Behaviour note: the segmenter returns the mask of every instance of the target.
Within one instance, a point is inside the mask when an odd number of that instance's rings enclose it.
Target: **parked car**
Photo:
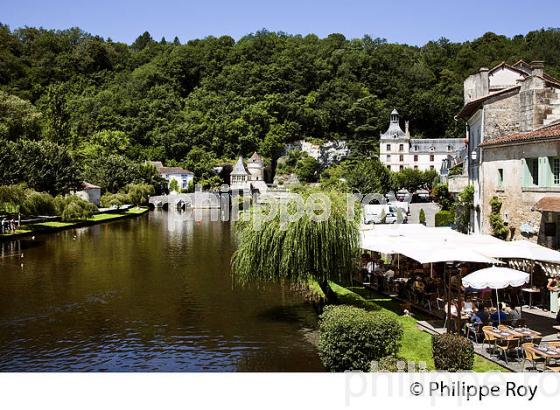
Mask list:
[[[383,223],[387,224],[402,223],[407,223],[408,219],[406,212],[401,208],[395,206],[391,204],[387,204],[383,205],[363,205],[363,220],[365,224],[379,224]],[[401,221],[398,221],[400,217]]]

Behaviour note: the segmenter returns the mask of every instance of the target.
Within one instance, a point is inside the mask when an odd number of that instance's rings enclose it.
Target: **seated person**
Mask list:
[[[470,297],[467,297],[464,303],[463,311],[466,313],[472,313],[476,308]]]
[[[504,310],[507,315],[508,319],[512,322],[512,326],[513,324],[514,326],[521,317],[521,313],[518,311],[516,306],[512,302],[512,305],[508,307],[507,306]]]
[[[486,324],[489,320],[489,315],[487,309],[481,304],[479,304],[471,317],[471,322],[475,324]]]
[[[452,317],[456,317],[458,312],[457,307],[455,303],[451,303],[450,310],[452,311],[450,312]],[[447,302],[444,306],[444,311],[447,316],[448,310],[448,305]]]
[[[420,293],[425,293],[425,289],[426,287],[421,277],[417,275],[412,285],[412,288],[415,292]]]
[[[386,279],[390,279],[394,278],[395,274],[395,273],[392,269],[388,269],[383,275],[385,278]]]
[[[497,326],[498,324],[507,320],[507,315],[504,311],[500,309],[492,308],[491,311],[490,317],[493,326]]]

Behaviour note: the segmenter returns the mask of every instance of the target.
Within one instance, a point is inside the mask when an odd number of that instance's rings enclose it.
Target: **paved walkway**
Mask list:
[[[424,203],[413,203],[409,204],[410,214],[408,222],[412,224],[416,224],[419,223],[419,217],[420,209],[424,209],[426,217],[426,226],[431,227],[435,227],[435,214],[439,211],[440,207],[436,203],[430,202]]]

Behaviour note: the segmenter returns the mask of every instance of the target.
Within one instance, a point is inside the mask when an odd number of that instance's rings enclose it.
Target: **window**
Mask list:
[[[447,151],[451,151],[452,150],[452,146],[450,145],[447,146]]]
[[[434,160],[434,156],[432,153],[430,156],[430,162],[433,162]]]
[[[391,155],[386,155],[386,158],[387,162],[390,162],[391,158]]]
[[[434,170],[435,169],[434,165],[430,165],[430,170]]]
[[[387,144],[386,146],[386,150],[389,151],[391,151],[391,144]]]
[[[399,144],[399,150],[400,152],[404,151],[404,144]]]
[[[552,174],[552,184],[555,185],[560,185],[560,158],[558,157],[556,158],[551,158],[550,161],[550,166]]]
[[[414,161],[417,162],[418,160],[418,155],[414,155]]]
[[[402,155],[399,155],[399,160],[400,162],[404,161],[404,155],[400,154]]]
[[[389,165],[387,165],[387,167],[390,171],[391,170],[391,166]]]
[[[414,151],[418,151],[419,149],[419,148],[416,144],[414,147]]]
[[[414,169],[417,170],[418,169],[418,165],[414,165]]]
[[[502,168],[499,168],[498,171],[498,187],[499,189],[503,188],[503,185],[504,173]]]
[[[399,169],[401,172],[404,168],[404,166],[402,165],[401,166],[400,164]]]
[[[529,158],[525,160],[524,181],[524,186],[539,186],[539,158]]]

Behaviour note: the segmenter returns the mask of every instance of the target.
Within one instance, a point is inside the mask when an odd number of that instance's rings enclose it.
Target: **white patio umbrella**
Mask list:
[[[510,286],[515,287],[521,286],[529,281],[530,276],[528,273],[509,268],[501,267],[491,267],[478,270],[462,278],[462,283],[464,287],[470,287],[476,289],[483,289],[490,288],[496,290],[497,304],[499,311],[498,289],[506,288]],[[498,315],[498,320],[500,324],[500,315]]]

